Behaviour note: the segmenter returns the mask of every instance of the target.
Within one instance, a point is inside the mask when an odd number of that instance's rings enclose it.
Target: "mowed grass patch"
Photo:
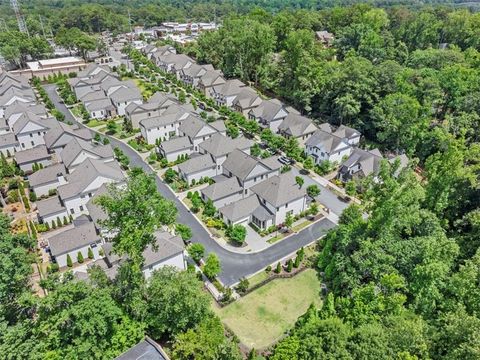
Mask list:
[[[320,289],[320,283],[317,277],[317,273],[311,268],[290,279],[276,279],[222,309],[214,305],[214,310],[222,320],[239,338],[247,347],[259,349],[266,347],[278,340],[286,331],[293,326],[298,317],[306,311],[311,303],[321,306]]]

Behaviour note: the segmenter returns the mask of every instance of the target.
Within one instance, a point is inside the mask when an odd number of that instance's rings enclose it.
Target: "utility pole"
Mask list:
[[[44,26],[42,18],[40,14],[39,15],[39,19],[43,35],[43,36],[46,40],[46,37],[47,39]]]
[[[29,36],[28,28],[27,28],[24,17],[22,13],[19,5],[17,1],[18,0],[11,0],[11,5],[15,13],[19,29],[20,32],[25,33]]]

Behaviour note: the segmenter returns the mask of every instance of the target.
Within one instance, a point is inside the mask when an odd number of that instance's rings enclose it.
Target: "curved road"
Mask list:
[[[205,246],[206,252],[214,252],[219,256],[221,263],[222,271],[219,277],[224,284],[229,286],[235,283],[241,278],[261,270],[267,266],[293,253],[300,248],[316,240],[325,235],[327,231],[336,225],[326,218],[278,243],[262,251],[254,253],[248,254],[235,253],[228,250],[219,245],[188,210],[184,205],[170,190],[164,182],[156,175],[157,187],[161,194],[166,198],[175,202],[178,210],[178,221],[187,225],[192,229],[192,242],[197,242],[201,243]],[[117,146],[130,158],[130,164],[135,167],[141,167],[148,173],[155,173],[142,159],[136,152],[127,145],[113,137],[109,137],[112,145]],[[64,113],[66,121],[76,122],[76,120],[64,104],[60,102],[60,98],[55,90],[56,85],[45,85],[44,87],[55,106],[58,110]],[[78,124],[85,127],[82,123]]]

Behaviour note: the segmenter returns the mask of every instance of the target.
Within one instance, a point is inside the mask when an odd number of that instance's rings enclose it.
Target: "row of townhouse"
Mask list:
[[[121,81],[115,73],[111,72],[110,67],[106,65],[91,64],[78,73],[76,78],[69,79],[68,81],[75,94],[77,99],[82,102],[90,117],[94,119],[103,119],[112,118],[116,116],[124,116],[126,113],[126,108],[132,104],[143,104],[143,98],[140,91],[133,81]]]
[[[316,165],[326,160],[333,163],[340,163],[340,169],[338,178],[343,181],[353,178],[367,176],[378,171],[379,166],[364,166],[364,162],[355,159],[369,158],[368,165],[379,151],[366,151],[358,148],[361,134],[355,129],[342,125],[335,129],[327,123],[316,126],[311,119],[302,115],[292,107],[287,106],[277,99],[263,99],[255,90],[237,79],[226,80],[221,72],[213,68],[210,64],[200,65],[184,54],[176,54],[175,49],[170,46],[156,47],[149,45],[143,49],[144,54],[153,61],[164,71],[174,74],[187,85],[191,85],[215,101],[217,105],[228,107],[242,114],[248,119],[257,121],[262,128],[268,128],[274,133],[280,134],[287,138],[296,138],[301,146],[305,146],[305,152],[314,158]],[[404,155],[387,157],[389,163],[399,159],[403,167],[409,161]],[[176,146],[189,148],[189,143],[185,139],[176,141]]]

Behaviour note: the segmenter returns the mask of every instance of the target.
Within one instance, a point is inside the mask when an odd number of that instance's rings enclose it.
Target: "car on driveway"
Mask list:
[[[281,156],[280,158],[279,156],[279,162],[285,165],[292,165],[296,162],[295,161],[285,156]]]

